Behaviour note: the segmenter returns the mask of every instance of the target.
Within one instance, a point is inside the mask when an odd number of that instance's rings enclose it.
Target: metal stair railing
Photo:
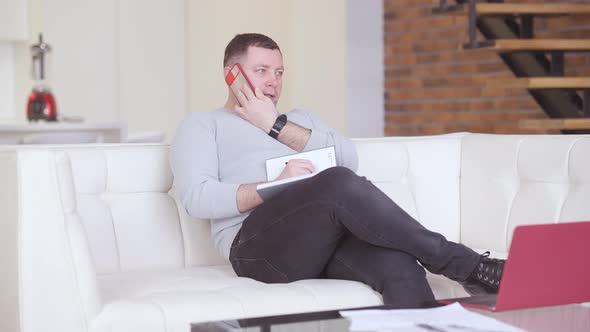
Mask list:
[[[439,7],[434,9],[434,13],[452,12],[461,9],[468,3],[469,7],[469,25],[468,29],[469,41],[465,46],[467,49],[474,48],[488,47],[494,44],[494,39],[513,39],[524,38],[529,39],[534,38],[534,20],[532,15],[522,15],[520,22],[514,17],[498,16],[488,16],[478,17],[475,9],[477,3],[505,3],[501,0],[478,1],[474,0],[454,0],[459,5],[449,5],[446,0],[439,0]],[[564,51],[541,52],[537,51],[523,51],[521,52],[507,52],[498,54],[511,71],[519,78],[555,76],[560,77],[565,75],[565,62]],[[590,116],[590,103],[583,100],[590,101],[590,93],[587,89],[583,90],[583,98],[573,89],[529,89],[529,93],[550,118],[581,118]],[[562,130],[563,133],[590,134],[590,129],[586,130]],[[478,29],[486,41],[477,41],[477,33]]]

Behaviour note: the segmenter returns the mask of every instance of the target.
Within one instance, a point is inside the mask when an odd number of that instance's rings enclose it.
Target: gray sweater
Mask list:
[[[222,256],[229,258],[230,246],[242,223],[251,211],[240,213],[237,206],[237,190],[240,184],[245,184],[266,181],[265,160],[298,152],[296,151],[269,136],[269,135],[240,117],[231,110],[222,108],[208,113],[190,113],[181,123],[171,147],[170,163],[175,179],[175,184],[180,201],[188,213],[193,217],[211,220],[211,234],[216,247]],[[354,145],[346,138],[338,134],[318,117],[301,110],[294,110],[287,113],[288,120],[313,130],[304,151],[335,145],[337,164],[357,171],[357,157]]]

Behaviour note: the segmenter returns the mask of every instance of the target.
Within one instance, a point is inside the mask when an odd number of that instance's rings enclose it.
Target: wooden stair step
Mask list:
[[[568,15],[590,15],[590,4],[573,3],[551,4],[527,4],[505,3],[476,3],[476,10],[477,16],[501,16],[524,15],[545,16]],[[463,4],[461,5],[449,6],[447,11],[443,11],[451,14],[456,14],[465,15],[469,13],[469,4]],[[441,12],[439,8],[436,12]]]
[[[524,119],[519,121],[518,125],[520,129],[543,130],[552,130],[550,129],[567,130],[590,129],[590,118],[562,118],[560,119]]]
[[[590,77],[529,77],[527,78],[519,78],[500,80],[490,80],[487,84],[488,86],[499,87],[515,88],[538,89],[590,89]]]
[[[576,51],[580,52],[585,51],[590,51],[590,39],[496,39],[494,40],[489,40],[479,43],[479,48],[485,48],[495,50],[499,52],[532,51]]]

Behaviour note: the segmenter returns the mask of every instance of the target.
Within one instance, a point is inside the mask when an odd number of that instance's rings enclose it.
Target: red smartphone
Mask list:
[[[239,100],[237,97],[239,92],[245,84],[254,94],[254,88],[250,81],[246,75],[243,69],[239,63],[236,63],[230,70],[226,76],[225,80],[227,84],[238,101],[239,104]]]

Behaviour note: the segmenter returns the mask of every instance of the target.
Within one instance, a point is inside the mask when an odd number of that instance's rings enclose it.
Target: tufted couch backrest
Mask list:
[[[558,136],[492,135],[476,134],[464,136],[462,143],[461,180],[461,238],[463,243],[473,248],[491,250],[501,254],[508,251],[513,231],[517,225],[590,220],[590,136]]]
[[[399,137],[355,139],[359,160],[358,174],[364,176],[383,191],[407,212],[425,226],[444,235],[449,239],[455,241],[460,241],[460,169],[461,139],[466,134],[451,134],[447,135],[416,137]]]
[[[62,147],[49,150],[54,154],[59,193],[65,213],[74,214],[80,221],[97,274],[103,274],[152,269],[172,269],[202,265],[226,264],[225,260],[218,255],[211,244],[209,221],[190,218],[175,198],[173,180],[168,161],[169,148],[165,145],[96,145],[92,146]],[[412,138],[383,138],[355,140],[359,156],[359,174],[366,176],[412,215],[428,227],[444,234],[450,239],[458,241],[460,232],[459,213],[459,167],[461,135]]]
[[[427,137],[354,139],[359,156],[359,174],[365,176],[428,228],[442,233],[451,240],[461,242],[476,249],[491,249],[499,253],[507,253],[511,233],[517,224],[541,223],[590,219],[590,204],[586,204],[590,189],[590,138],[581,136],[525,136],[459,134]],[[79,218],[96,272],[101,274],[150,269],[172,269],[203,265],[228,264],[216,252],[211,242],[209,221],[190,218],[175,199],[172,176],[168,160],[169,149],[167,145],[148,144],[144,145],[105,145],[32,148],[20,148],[18,170],[27,177],[43,176],[49,164],[56,169],[56,195],[61,204],[61,213]],[[51,192],[47,180],[31,182],[29,177],[25,185],[26,201],[41,200],[43,191]],[[44,190],[29,190],[35,186]]]
[[[176,204],[173,187],[173,180],[168,161],[169,147],[161,145],[148,145],[144,146],[126,146],[70,148],[57,153],[57,170],[65,176],[59,177],[61,196],[70,198],[66,203],[79,215],[96,269],[99,274],[149,269],[174,269],[200,265],[211,265],[223,263],[212,248],[208,221],[192,219]]]

